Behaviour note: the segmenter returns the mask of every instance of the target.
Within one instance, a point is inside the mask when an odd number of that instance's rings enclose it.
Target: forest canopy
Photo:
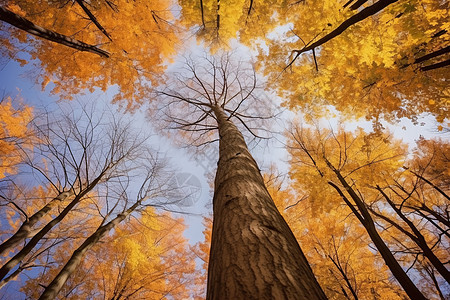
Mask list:
[[[89,0],[46,1],[0,0],[0,61],[3,93],[0,103],[0,277],[0,297],[23,299],[359,299],[447,299],[450,295],[449,249],[450,245],[449,71],[450,53],[449,4],[443,0],[345,0],[329,1],[181,0],[165,1]],[[171,151],[181,151],[182,156],[170,158]],[[418,132],[413,142],[407,135]]]

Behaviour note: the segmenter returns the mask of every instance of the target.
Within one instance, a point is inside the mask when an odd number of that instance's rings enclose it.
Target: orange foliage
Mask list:
[[[7,97],[0,102],[0,179],[5,177],[5,173],[14,174],[17,170],[17,164],[23,160],[20,149],[32,147],[32,132],[28,126],[33,117],[33,111],[31,107],[23,106],[19,109],[14,108],[11,97]]]
[[[36,79],[43,89],[52,82],[52,94],[60,94],[60,98],[71,98],[73,94],[98,88],[104,91],[115,84],[118,89],[113,101],[128,101],[127,108],[131,109],[145,100],[150,86],[161,82],[160,74],[165,70],[166,62],[175,52],[179,39],[179,34],[171,24],[173,17],[170,11],[171,1],[133,1],[117,0],[110,6],[104,1],[89,1],[89,8],[111,37],[111,41],[91,23],[80,6],[75,4],[44,1],[17,1],[8,1],[8,8],[18,14],[22,15],[38,25],[75,38],[89,44],[97,45],[111,54],[108,59],[91,53],[81,52],[58,44],[28,36],[21,31],[1,24],[3,30],[7,30],[11,36],[9,43],[5,45],[9,51],[9,56],[14,59],[19,59],[15,53],[22,42],[29,45],[26,49],[35,61],[36,66],[43,70]]]

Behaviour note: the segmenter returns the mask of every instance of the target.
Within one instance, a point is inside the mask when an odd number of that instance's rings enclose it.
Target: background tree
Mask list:
[[[10,202],[15,204],[14,209],[10,206],[5,208],[14,226],[13,235],[5,237],[1,249],[5,251],[12,251],[11,255],[4,261],[0,271],[2,279],[18,264],[21,271],[20,263],[29,262],[26,256],[35,258],[36,253],[42,253],[39,249],[44,249],[58,243],[48,237],[56,229],[63,230],[64,226],[60,223],[73,214],[77,214],[79,208],[83,211],[85,223],[89,231],[90,226],[96,227],[108,218],[98,218],[105,214],[111,214],[117,210],[124,209],[127,202],[121,201],[106,203],[102,196],[120,191],[120,187],[126,186],[127,178],[132,175],[131,171],[137,172],[146,166],[141,163],[150,150],[145,147],[146,137],[134,131],[131,124],[119,119],[115,119],[106,112],[102,115],[93,115],[94,111],[98,112],[96,105],[85,106],[75,111],[70,104],[61,115],[47,115],[47,119],[41,118],[44,122],[35,124],[34,130],[40,143],[33,148],[31,152],[23,152],[27,166],[18,174],[9,178],[12,188],[17,187],[20,181],[26,179],[41,187],[44,193],[30,195],[26,190]],[[120,199],[120,194],[116,194],[116,199]],[[42,194],[43,198],[35,197]],[[110,118],[107,123],[104,118]],[[56,232],[55,237],[61,236]],[[31,179],[27,172],[31,172]],[[93,217],[87,218],[90,213]],[[113,184],[114,190],[109,184]]]
[[[166,97],[165,112],[174,126],[195,134],[190,136],[195,142],[210,143],[218,134],[219,144],[219,159],[214,186],[213,209],[213,224],[210,255],[208,267],[208,282],[207,299],[232,298],[270,299],[274,298],[311,299],[325,299],[323,292],[317,282],[293,234],[275,206],[265,186],[257,164],[248,150],[243,136],[232,120],[236,120],[252,134],[256,135],[251,125],[244,122],[249,119],[257,120],[264,118],[252,112],[256,109],[265,109],[264,96],[256,94],[256,75],[250,66],[240,63],[233,63],[230,54],[225,54],[219,57],[207,57],[203,64],[187,62],[188,73],[177,74],[174,84],[169,83],[167,89],[160,91],[159,95]]]
[[[164,195],[168,187],[164,184],[170,180],[164,173],[164,165],[155,158],[150,158],[139,162],[135,160],[132,162],[138,166],[142,166],[140,172],[146,169],[143,178],[143,182],[136,195],[136,199],[131,201],[128,189],[132,184],[133,172],[128,172],[128,178],[124,178],[120,180],[120,189],[113,186],[110,192],[105,196],[103,208],[105,212],[99,211],[102,218],[100,225],[91,234],[73,253],[64,266],[45,289],[39,299],[55,299],[61,289],[71,275],[78,267],[87,251],[94,246],[120,223],[131,216],[131,214],[143,209],[147,205],[162,205],[162,199],[168,196]],[[136,176],[133,181],[136,182]],[[116,194],[116,197],[110,194]]]
[[[315,274],[329,299],[381,299],[387,297],[394,299],[404,299],[405,294],[396,283],[389,279],[390,275],[387,268],[379,257],[374,255],[368,246],[371,242],[358,220],[351,214],[351,210],[343,204],[336,204],[332,209],[327,209],[316,203],[317,199],[306,190],[293,190],[291,186],[286,186],[286,181],[270,174],[265,176],[269,192],[302,246]],[[340,195],[329,193],[327,197],[328,202],[336,203],[340,201]]]
[[[400,182],[397,177],[399,168],[402,163],[402,146],[392,140],[387,136],[381,136],[374,134],[365,134],[360,128],[355,135],[345,132],[341,129],[336,132],[330,130],[314,131],[297,128],[291,138],[292,174],[294,179],[301,174],[302,178],[298,183],[302,190],[308,190],[310,196],[315,199],[319,193],[337,193],[367,230],[374,245],[399,282],[411,298],[420,296],[415,290],[408,290],[410,285],[414,284],[410,279],[409,285],[402,283],[402,277],[398,277],[395,272],[401,271],[405,274],[401,266],[412,268],[414,264],[414,256],[406,254],[419,254],[424,256],[445,277],[446,271],[444,265],[445,259],[441,261],[438,257],[442,256],[439,243],[440,237],[439,233],[434,237],[430,236],[430,229],[423,218],[408,218],[409,212],[401,213],[401,208],[412,194],[393,203],[377,184],[381,182],[390,182],[393,175]],[[328,210],[332,209],[338,202],[324,204],[319,202],[315,206]],[[383,213],[375,212],[373,217],[369,212],[372,206],[383,211]],[[388,226],[382,224],[388,219],[394,222],[388,222]],[[411,240],[418,242],[415,246],[411,246]],[[311,184],[303,185],[303,182],[310,180]],[[415,253],[414,248],[419,248],[421,252]],[[403,247],[412,251],[401,251]],[[376,220],[381,217],[382,223]],[[378,235],[372,232],[381,231]],[[308,168],[312,173],[306,173]],[[391,214],[391,219],[385,216]],[[433,251],[428,245],[433,245]],[[391,259],[395,260],[393,267]],[[426,289],[427,295],[430,291]],[[384,241],[380,242],[381,237]]]
[[[191,293],[195,275],[193,259],[186,240],[183,236],[185,226],[183,220],[179,218],[175,218],[168,213],[160,213],[150,206],[141,211],[138,216],[120,224],[101,241],[88,250],[80,265],[63,287],[58,299],[100,298],[115,299],[125,298],[142,299],[149,299],[171,297],[178,299],[188,298]],[[52,279],[67,259],[67,252],[62,248],[55,253],[59,267],[52,269],[38,277],[27,282],[23,289],[24,293],[30,298],[38,298],[44,288]]]

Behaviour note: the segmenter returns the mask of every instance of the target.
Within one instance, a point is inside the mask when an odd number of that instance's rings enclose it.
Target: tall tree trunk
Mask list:
[[[55,32],[39,26],[35,24],[27,19],[20,16],[0,6],[0,20],[1,20],[14,26],[36,36],[73,48],[82,51],[90,52],[106,58],[109,57],[109,53],[93,45],[87,44],[83,42],[65,35]]]
[[[411,280],[395,258],[390,250],[377,231],[373,220],[363,201],[354,190],[347,182],[340,172],[335,168],[331,164],[327,159],[326,162],[328,166],[336,175],[338,179],[355,203],[359,214],[358,218],[366,230],[375,246],[392,273],[409,297],[414,300],[427,300]],[[346,205],[353,206],[347,199],[343,200],[348,204]],[[354,207],[350,207],[355,214],[356,208]],[[345,196],[338,190],[339,194],[344,198]],[[336,190],[338,186],[332,185]]]
[[[58,196],[54,198],[50,201],[43,207],[29,218],[23,222],[23,223],[16,233],[0,245],[0,255],[1,255],[8,250],[12,249],[16,246],[21,242],[32,235],[32,227],[38,222],[58,203],[62,202],[68,197],[74,195],[73,189],[72,191],[61,192]]]
[[[213,110],[217,120],[220,138],[218,166],[215,181],[215,189],[213,201],[214,216],[208,274],[207,299],[327,299],[318,283],[310,267],[291,230],[277,209],[265,186],[256,162],[248,151],[244,138],[237,128],[228,118],[220,107],[214,105]]]
[[[112,220],[106,224],[98,227],[96,231],[85,240],[82,245],[77,248],[74,252],[71,257],[65,265],[58,274],[47,287],[39,299],[42,300],[46,300],[55,299],[57,295],[71,274],[74,272],[81,262],[84,254],[102,238],[113,228],[122,221],[129,215],[141,204],[142,200],[137,202],[132,206],[124,212],[118,215]]]
[[[103,172],[75,197],[64,209],[60,214],[47,224],[37,233],[31,239],[24,247],[5,264],[0,268],[0,282],[2,281],[12,268],[13,268],[23,260],[32,250],[43,237],[54,227],[61,222],[70,211],[81,201],[84,196],[94,188],[104,175],[104,172]]]

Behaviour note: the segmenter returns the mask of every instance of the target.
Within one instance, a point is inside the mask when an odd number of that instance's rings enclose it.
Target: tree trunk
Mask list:
[[[118,215],[112,220],[106,224],[98,227],[96,231],[85,240],[82,245],[77,248],[74,252],[71,257],[65,265],[58,274],[46,288],[39,300],[45,300],[56,299],[57,295],[71,274],[74,272],[81,262],[84,254],[102,238],[113,228],[122,221],[140,205],[142,201],[138,201],[132,206],[124,212]]]
[[[32,235],[32,227],[38,222],[58,203],[64,201],[68,197],[74,194],[73,190],[69,191],[63,192],[58,195],[58,196],[54,198],[38,211],[25,221],[23,223],[16,233],[0,245],[0,255],[1,255],[8,250],[12,249],[16,246],[21,242]]]
[[[35,24],[27,19],[20,16],[0,6],[0,20],[1,20],[12,25],[29,33],[44,39],[52,41],[66,46],[82,51],[90,52],[106,58],[109,58],[109,53],[93,45],[87,44],[83,42],[62,34],[46,29]]]
[[[326,298],[292,232],[276,207],[266,188],[258,167],[248,150],[243,136],[220,107],[214,106],[213,110],[217,120],[220,138],[218,166],[215,181],[215,189],[213,201],[214,216],[208,274],[207,299],[309,299],[326,299]]]

